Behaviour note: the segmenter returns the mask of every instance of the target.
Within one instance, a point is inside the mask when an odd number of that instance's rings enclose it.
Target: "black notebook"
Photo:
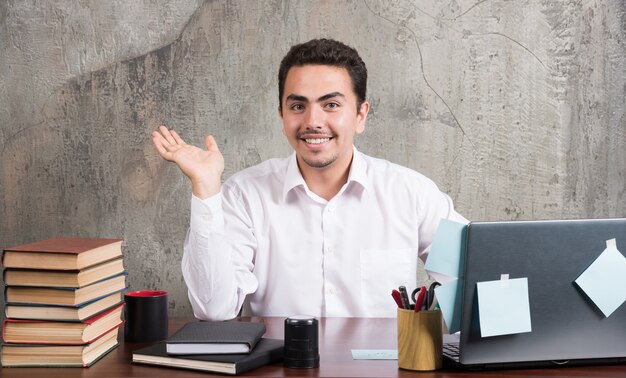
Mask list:
[[[198,321],[200,322],[191,322],[186,324],[174,334],[166,340],[166,352],[169,354],[222,354],[248,353],[252,350],[262,337],[266,330],[265,323],[239,322]]]
[[[215,354],[193,355],[167,355],[165,343],[156,344],[134,351],[132,361],[137,363],[164,366],[187,369],[221,373],[235,375],[269,364],[276,362],[281,361],[283,356],[283,340],[262,338],[250,354]]]

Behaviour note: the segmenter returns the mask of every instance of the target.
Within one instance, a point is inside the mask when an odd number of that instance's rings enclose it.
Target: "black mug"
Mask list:
[[[168,316],[167,309],[168,305],[167,292],[156,290],[142,290],[125,293],[126,312],[125,335],[125,340],[132,342],[148,342],[161,341],[166,339],[168,335]]]

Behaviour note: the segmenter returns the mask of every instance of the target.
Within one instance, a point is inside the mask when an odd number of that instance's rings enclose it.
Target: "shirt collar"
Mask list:
[[[296,187],[301,186],[305,187],[306,184],[302,175],[298,167],[297,159],[295,151],[294,151],[289,159],[287,167],[286,175],[283,188],[283,199],[286,199],[287,194]]]
[[[353,157],[347,184],[354,182],[360,184],[363,188],[367,189],[367,163],[362,153],[360,153],[353,145]],[[294,152],[289,159],[282,194],[284,200],[289,192],[293,189],[299,186],[306,187],[306,183],[298,167],[296,153]]]
[[[353,146],[353,158],[349,175],[348,179],[348,183],[353,182],[360,184],[363,188],[367,189],[367,182],[368,184],[367,175],[367,162],[365,159],[363,154],[361,153]]]

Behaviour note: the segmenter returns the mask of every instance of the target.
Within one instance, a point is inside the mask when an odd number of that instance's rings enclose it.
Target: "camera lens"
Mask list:
[[[286,319],[284,329],[284,338],[285,342],[284,349],[284,366],[290,368],[315,368],[319,367],[319,352],[318,341],[319,327],[318,320],[312,317],[304,315],[298,315]]]

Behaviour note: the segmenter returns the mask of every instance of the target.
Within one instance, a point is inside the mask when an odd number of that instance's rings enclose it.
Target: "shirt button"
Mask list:
[[[335,252],[335,248],[332,246],[326,246],[326,253],[333,253]]]
[[[329,288],[328,292],[330,292],[328,293],[332,295],[336,294],[337,290],[333,287],[331,287],[332,288]]]
[[[202,219],[205,221],[211,221],[212,217],[210,213],[205,213],[203,214],[202,215]]]
[[[330,206],[327,208],[328,213],[334,213],[334,207]]]

